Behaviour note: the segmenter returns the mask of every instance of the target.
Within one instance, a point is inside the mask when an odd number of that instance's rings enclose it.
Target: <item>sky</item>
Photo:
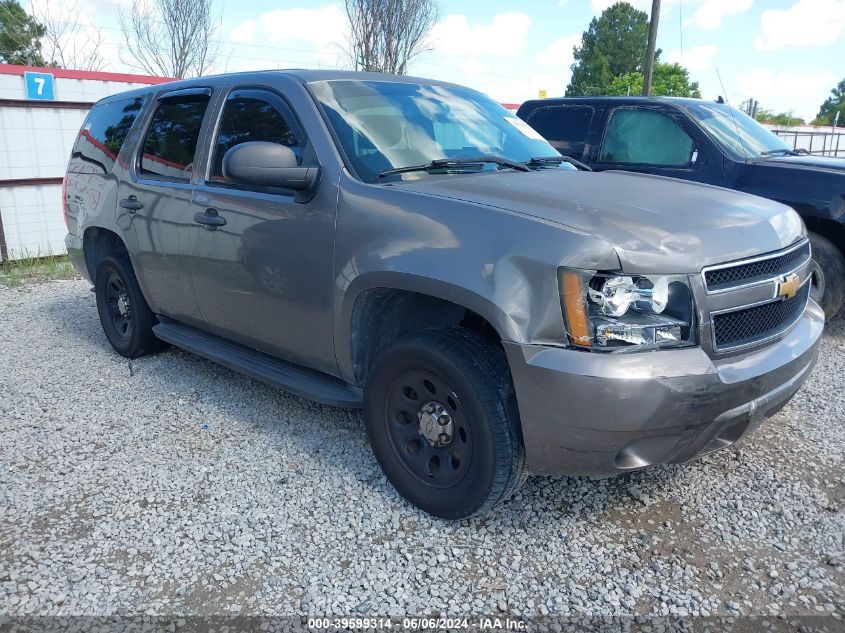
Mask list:
[[[765,108],[812,120],[833,87],[845,77],[845,0],[663,0],[657,39],[662,61],[681,62],[700,85],[703,98],[714,99],[723,94],[734,106],[753,96]],[[441,0],[439,19],[430,36],[429,48],[410,65],[409,74],[461,83],[486,93],[501,102],[518,103],[537,96],[542,89],[550,96],[563,95],[571,73],[572,51],[592,18],[611,5],[615,0],[532,0],[526,3],[501,0]],[[215,69],[220,72],[276,68],[348,68],[343,50],[347,27],[342,3],[331,0],[242,0],[238,3],[217,1],[221,55]],[[86,28],[99,30],[106,37],[101,49],[108,61],[105,70],[132,71],[128,58],[121,57],[119,9],[127,10],[131,0],[32,0],[75,15]],[[652,0],[629,0],[638,8],[649,12]]]

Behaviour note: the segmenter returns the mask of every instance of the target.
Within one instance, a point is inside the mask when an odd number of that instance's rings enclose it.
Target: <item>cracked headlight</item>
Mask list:
[[[649,349],[695,345],[695,315],[692,295],[687,275],[627,275],[568,269],[559,270],[560,295],[569,342],[574,346],[602,351]]]

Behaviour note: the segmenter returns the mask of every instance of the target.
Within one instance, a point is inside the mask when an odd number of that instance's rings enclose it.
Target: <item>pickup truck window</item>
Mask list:
[[[168,180],[189,181],[193,168],[194,157],[201,126],[209,101],[209,95],[192,95],[180,98],[166,100],[159,105],[144,141],[141,160],[141,172],[146,176]]]
[[[292,149],[301,164],[301,150],[304,143],[304,134],[299,130],[299,126],[292,124],[294,119],[289,109],[279,96],[266,90],[246,89],[233,91],[229,96],[225,104],[217,136],[211,174],[211,181],[225,181],[222,168],[223,157],[228,150],[242,143],[256,141],[270,142],[284,145]]]
[[[612,114],[603,142],[600,155],[600,162],[663,166],[684,167],[690,164],[694,145],[690,136],[674,121],[666,115],[651,109],[625,108],[618,108]]]
[[[739,161],[775,153],[790,153],[794,151],[778,137],[749,116],[725,104],[703,103],[686,107],[691,115],[728,154]]]
[[[569,106],[559,106],[541,107],[532,111],[527,121],[530,125],[542,135],[561,153],[581,160],[589,129],[595,110],[589,106],[571,105]]]
[[[73,149],[72,158],[69,168],[70,172],[101,173],[105,174],[110,172],[127,136],[139,113],[144,102],[144,97],[136,97],[97,105],[92,109],[80,131]]]
[[[556,155],[555,150],[541,136],[510,112],[489,98],[470,89],[454,86],[368,81],[335,80],[310,83],[309,87],[325,113],[342,149],[359,178],[366,182],[378,182],[378,174],[383,171],[427,163],[440,159],[492,155],[515,162],[525,162],[534,157]],[[413,178],[425,177],[425,171],[394,176]],[[487,167],[493,171],[498,167],[492,163]]]

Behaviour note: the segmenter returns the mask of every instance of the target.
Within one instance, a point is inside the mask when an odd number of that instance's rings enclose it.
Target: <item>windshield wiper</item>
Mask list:
[[[432,171],[430,170],[457,168],[474,166],[481,167],[486,163],[493,163],[503,167],[525,172],[530,171],[530,168],[523,163],[496,156],[488,155],[482,155],[482,156],[436,159],[424,164],[414,165],[384,170],[378,174],[380,178],[392,175],[397,174],[419,171]]]
[[[538,157],[532,158],[525,163],[529,167],[542,167],[547,165],[558,164],[565,162],[585,171],[593,171],[590,166],[569,156],[561,155],[560,156]]]
[[[760,156],[779,155],[798,156],[808,154],[806,150],[782,148],[777,148],[779,149],[768,150],[760,152]]]

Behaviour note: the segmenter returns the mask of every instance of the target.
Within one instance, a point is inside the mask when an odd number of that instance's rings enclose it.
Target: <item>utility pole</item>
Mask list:
[[[649,34],[645,73],[644,77],[643,96],[650,96],[652,91],[653,70],[656,46],[656,41],[658,26],[661,0],[652,0],[651,18],[649,24]]]

